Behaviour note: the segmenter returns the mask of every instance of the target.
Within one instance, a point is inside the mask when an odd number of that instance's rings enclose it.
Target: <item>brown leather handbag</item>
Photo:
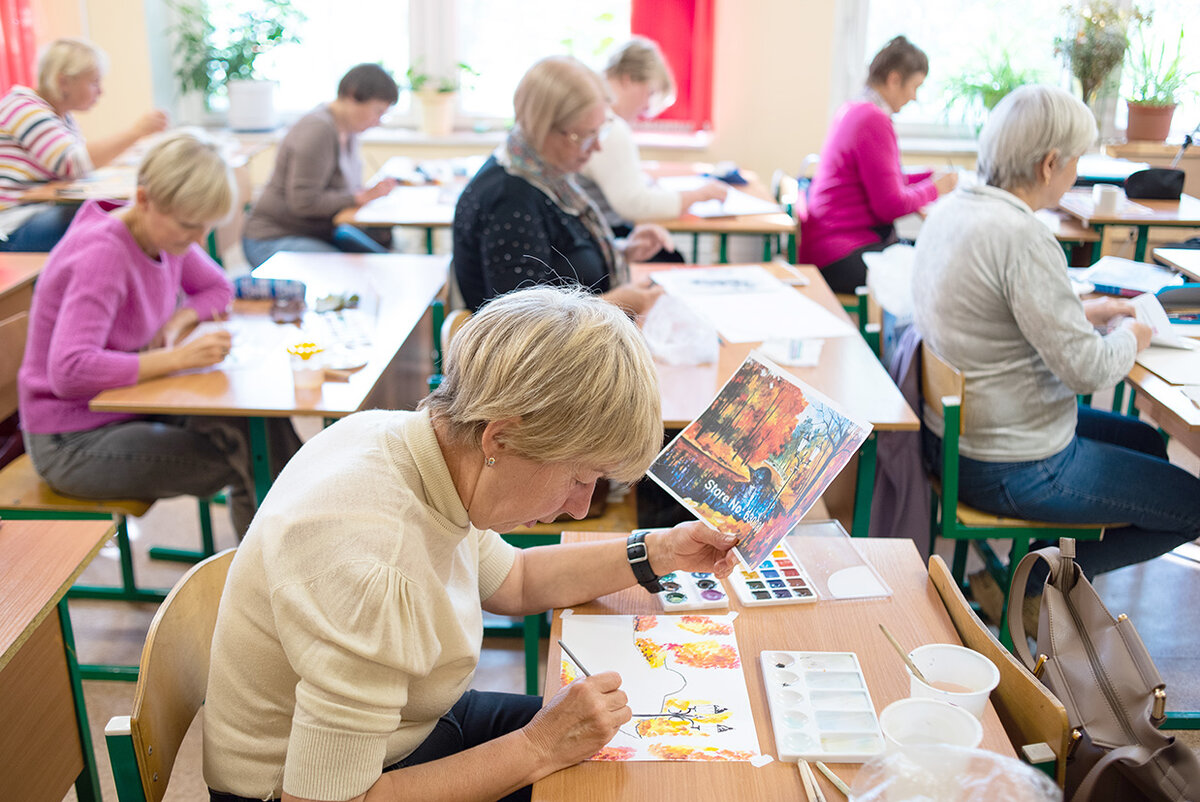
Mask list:
[[[1074,560],[1075,540],[1063,537],[1058,548],[1050,547],[1027,554],[1014,572],[1008,610],[1009,629],[1018,658],[1064,703],[1072,731],[1071,751],[1068,756],[1065,799],[1075,802],[1158,800],[1200,800],[1200,762],[1189,748],[1156,729],[1165,718],[1166,688],[1141,639],[1127,616],[1112,617]],[[1041,605],[1037,636],[1037,662],[1030,652],[1022,618],[1023,590],[1033,567],[1041,559],[1050,566]]]

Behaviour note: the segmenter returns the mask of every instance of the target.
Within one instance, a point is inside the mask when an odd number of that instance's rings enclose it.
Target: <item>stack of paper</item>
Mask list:
[[[715,199],[692,204],[687,211],[691,214],[704,218],[770,214],[783,212],[782,207],[771,201],[761,199],[732,187],[727,187],[727,196],[723,202]],[[657,184],[663,188],[678,192],[693,190],[713,180],[702,176],[668,176],[658,179]]]
[[[1183,277],[1163,267],[1113,256],[1104,256],[1091,267],[1082,269],[1069,269],[1071,276],[1077,280],[1093,284],[1098,292],[1113,294],[1136,295],[1142,293],[1156,293],[1165,287],[1183,284]]]

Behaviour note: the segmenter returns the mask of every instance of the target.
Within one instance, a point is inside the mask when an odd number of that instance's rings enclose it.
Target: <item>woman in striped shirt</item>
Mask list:
[[[24,192],[33,184],[57,180],[73,180],[85,176],[92,168],[107,164],[141,137],[167,128],[166,115],[156,110],[142,115],[130,128],[111,137],[86,143],[71,114],[93,107],[101,93],[101,78],[107,63],[104,54],[88,43],[73,39],[57,39],[46,48],[39,59],[37,90],[15,85],[0,101],[0,251],[48,251],[63,235],[73,216],[77,206],[48,204],[20,205]]]

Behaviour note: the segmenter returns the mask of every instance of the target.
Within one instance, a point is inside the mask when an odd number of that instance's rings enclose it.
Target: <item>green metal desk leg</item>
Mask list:
[[[700,246],[700,235],[697,231],[692,234],[692,264],[699,264],[700,252],[699,250]]]
[[[120,587],[74,585],[67,593],[71,598],[82,598],[159,603],[165,598],[170,589],[139,589],[136,582],[126,519],[123,516],[116,520],[118,545],[122,582]]]
[[[718,260],[720,264],[728,264],[728,234],[723,233],[719,235],[719,255]]]
[[[538,666],[540,662],[539,648],[541,631],[544,614],[525,615],[523,625],[523,636],[525,659],[526,691],[527,695],[538,695]]]
[[[873,431],[862,445],[858,455],[858,463],[851,535],[855,537],[868,537],[870,517],[876,467],[876,435]]]
[[[1147,251],[1149,226],[1147,225],[1137,225],[1137,238],[1135,248],[1135,256],[1134,261],[1139,262],[1143,262]]]
[[[67,601],[65,597],[58,602],[58,609],[63,642],[66,655],[68,674],[72,689],[76,722],[78,727],[84,767],[75,781],[76,794],[80,801],[102,802],[97,769],[82,685],[82,678],[79,667]]]
[[[1092,255],[1092,262],[1094,263],[1100,259],[1103,251],[1103,244],[1105,225],[1101,224],[1093,224],[1093,227],[1099,235],[1100,238],[1093,244]]]
[[[1120,381],[1114,386],[1113,393],[1112,404],[1111,408],[1113,412],[1120,413],[1122,410],[1122,406],[1124,398],[1125,385],[1125,381]]]
[[[151,547],[148,552],[151,559],[155,559],[193,564],[215,554],[215,547],[211,516],[211,507],[212,499],[199,498],[198,503],[198,514],[201,530],[202,547],[200,551],[165,547]]]
[[[266,418],[252,417],[248,419],[251,460],[255,487],[256,507],[261,505],[272,483],[272,477],[270,467],[270,450],[266,427]]]
[[[764,245],[763,252],[763,262],[768,262],[772,260],[774,255],[774,249],[772,239],[773,235],[767,234],[763,236]]]
[[[433,332],[433,373],[439,375],[443,373],[443,357],[441,339],[441,331],[445,318],[445,304],[440,300],[436,300],[431,303],[431,316]]]
[[[428,255],[432,255],[435,253],[434,242],[434,236],[435,232],[433,227],[425,227],[425,235],[426,251]]]

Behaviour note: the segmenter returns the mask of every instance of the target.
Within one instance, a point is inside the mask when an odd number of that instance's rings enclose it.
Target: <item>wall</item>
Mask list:
[[[716,0],[714,138],[707,151],[648,150],[642,155],[648,159],[713,161],[732,160],[768,179],[776,167],[795,173],[806,153],[818,150],[828,123],[829,78],[831,69],[835,4],[829,0]],[[37,0],[39,42],[64,35],[88,37],[107,52],[111,62],[103,97],[94,109],[78,117],[86,136],[102,136],[116,131],[153,105],[145,3],[139,0]],[[366,154],[368,163],[380,163],[395,152],[426,158],[485,151],[489,148],[440,146],[375,146]]]

